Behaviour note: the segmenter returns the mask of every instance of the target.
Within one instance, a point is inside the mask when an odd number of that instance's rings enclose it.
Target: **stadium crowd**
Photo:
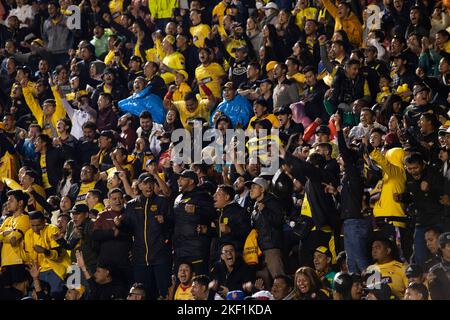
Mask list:
[[[449,21],[450,1],[418,0],[274,0],[81,0],[0,0],[0,202],[2,211],[0,229],[1,253],[0,299],[113,300],[238,300],[249,299],[272,300],[431,300],[450,299],[450,30]],[[182,130],[193,133],[195,128],[205,132],[214,128],[213,140],[225,142],[224,151],[244,156],[245,164],[223,158],[205,142],[175,141],[172,135]],[[174,149],[183,144],[201,148],[203,162],[190,164],[174,161]],[[227,129],[244,129],[247,140],[226,139]],[[276,171],[266,171],[274,159],[280,160]],[[272,148],[270,153],[257,153],[264,147]]]

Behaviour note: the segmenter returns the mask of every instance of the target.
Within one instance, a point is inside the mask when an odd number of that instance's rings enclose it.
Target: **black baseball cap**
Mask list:
[[[138,178],[138,183],[154,183],[156,181],[154,177],[151,174],[147,173],[142,173]]]
[[[255,128],[257,124],[258,125],[262,126],[263,129],[267,130],[271,130],[272,128],[272,123],[267,119],[261,119],[259,120],[253,121],[251,124],[252,127]]]
[[[267,83],[272,85],[273,88],[274,84],[273,81],[267,78],[264,79],[260,80],[258,80],[255,82],[259,85],[263,83]]]
[[[405,274],[407,278],[413,278],[422,276],[424,272],[423,268],[419,265],[416,264],[412,264],[406,269]]]
[[[85,204],[75,204],[72,209],[68,211],[71,213],[88,213],[89,211],[89,207]]]
[[[450,232],[446,232],[442,234],[441,234],[439,238],[439,243],[440,247],[444,247],[446,244],[450,243]]]
[[[131,56],[130,61],[134,61],[137,62],[142,63],[142,59],[138,56],[135,55]]]
[[[429,92],[431,91],[430,87],[429,87],[424,84],[417,84],[419,85],[415,85],[413,89],[413,95],[415,95],[421,92],[425,91]]]
[[[287,114],[287,115],[292,114],[292,111],[288,105],[284,105],[274,111],[275,116],[276,115]]]
[[[190,170],[185,170],[181,173],[180,177],[185,178],[191,179],[196,183],[194,184],[198,184],[199,180],[198,181],[198,176],[194,171]]]
[[[103,136],[111,139],[112,140],[116,139],[115,138],[115,136],[114,131],[110,130],[103,130],[102,132],[101,130],[100,136]]]

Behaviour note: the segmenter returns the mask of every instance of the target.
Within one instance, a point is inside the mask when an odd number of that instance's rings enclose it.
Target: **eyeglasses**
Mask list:
[[[223,253],[221,254],[233,254],[236,252],[233,250],[225,250],[221,252]]]

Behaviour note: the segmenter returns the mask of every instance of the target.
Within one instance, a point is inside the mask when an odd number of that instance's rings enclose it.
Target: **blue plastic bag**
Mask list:
[[[239,123],[242,128],[246,128],[251,117],[252,117],[253,113],[252,107],[249,101],[241,95],[237,94],[233,99],[229,101],[225,99],[219,104],[212,114],[210,120],[211,125],[214,126],[212,120],[215,114],[219,111],[229,117],[231,121],[234,129]]]
[[[121,110],[125,112],[129,112],[135,116],[139,116],[142,111],[146,110],[150,112],[153,118],[153,121],[159,124],[163,124],[165,117],[165,110],[163,104],[163,102],[160,97],[152,93],[151,92],[151,86],[148,86],[140,92],[133,95],[123,100],[119,101],[118,105]]]

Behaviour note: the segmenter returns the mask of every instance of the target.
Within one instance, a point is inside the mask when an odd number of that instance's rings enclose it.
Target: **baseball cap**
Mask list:
[[[332,257],[332,255],[330,251],[327,247],[323,246],[318,246],[320,247],[317,247],[315,251],[320,253],[324,254],[329,257]]]
[[[274,111],[275,116],[276,115],[287,114],[287,115],[292,114],[292,111],[288,105],[284,105]]]
[[[377,299],[378,300],[390,300],[390,298],[392,294],[390,286],[387,283],[383,282],[378,282],[367,286],[364,291],[368,293],[373,293]]]
[[[199,182],[197,174],[194,171],[190,170],[185,170],[181,173],[180,177],[194,180],[195,184],[199,184],[197,183]]]
[[[253,297],[251,298],[256,298],[256,300],[274,300],[274,298],[272,294],[268,291],[264,290],[262,291],[257,292],[251,296]]]
[[[422,267],[419,265],[416,264],[412,264],[406,269],[405,274],[407,278],[419,277],[423,275],[424,271]]]
[[[134,61],[137,62],[142,63],[142,58],[138,56],[134,55],[132,57],[131,55],[130,61]]]
[[[167,41],[173,45],[175,42],[175,37],[171,35],[166,35],[163,40],[163,41]]]
[[[271,9],[279,10],[278,6],[277,4],[273,2],[270,2],[266,4],[267,5],[263,7],[264,10]]]
[[[227,88],[235,90],[236,89],[234,83],[230,81],[226,83],[225,82],[224,88]]]
[[[274,69],[276,64],[279,62],[275,61],[271,60],[273,61],[269,61],[266,66],[266,72],[268,72]]]
[[[262,187],[265,191],[267,190],[269,186],[269,182],[265,179],[261,177],[257,177],[250,181],[245,182],[245,184],[247,187],[251,187],[252,184],[256,184]]]
[[[334,286],[334,290],[339,293],[346,293],[350,291],[352,287],[353,283],[353,280],[351,276],[347,273],[340,272],[335,275],[333,282]]]
[[[246,53],[248,53],[248,47],[246,46],[240,46],[236,48],[236,51],[242,51]]]
[[[371,51],[375,53],[379,52],[378,51],[376,47],[372,45],[367,46],[364,50],[367,51]]]
[[[273,81],[267,78],[261,80],[257,80],[256,83],[259,85],[263,83],[267,83],[273,86],[272,87],[273,89],[274,85]]]
[[[226,300],[244,300],[245,295],[243,291],[239,290],[235,290],[227,293]]]
[[[89,207],[85,204],[77,204],[73,206],[73,208],[68,212],[75,213],[85,213],[89,212]]]
[[[189,77],[187,72],[185,70],[182,69],[174,71],[179,74],[183,75],[184,79],[187,80],[188,80]]]
[[[148,183],[146,182],[154,183],[155,181],[155,179],[151,174],[147,173],[142,173],[138,178],[138,183]]]
[[[114,140],[115,137],[114,132],[115,131],[109,130],[103,130],[102,132],[101,130],[100,136],[102,136],[112,139],[110,140]]]
[[[430,92],[431,90],[428,86],[420,84],[415,86],[414,85],[413,94],[414,95],[415,95],[421,92],[425,91]]]
[[[331,132],[328,126],[324,125],[321,125],[316,129],[315,134],[323,133],[324,134],[330,135],[331,133]]]
[[[450,232],[446,232],[442,234],[441,234],[439,238],[439,243],[440,247],[442,247],[449,243],[450,243]]]

